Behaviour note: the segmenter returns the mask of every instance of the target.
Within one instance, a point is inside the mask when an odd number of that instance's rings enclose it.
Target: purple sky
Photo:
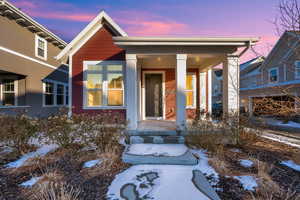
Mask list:
[[[74,38],[87,24],[91,20],[103,9],[131,36],[202,36],[249,36],[260,37],[261,41],[255,48],[260,54],[265,55],[268,53],[278,38],[274,25],[272,24],[278,12],[277,6],[279,0],[11,0],[17,7],[21,9],[62,38],[68,42]],[[243,61],[255,57],[254,53],[250,51],[242,58]]]

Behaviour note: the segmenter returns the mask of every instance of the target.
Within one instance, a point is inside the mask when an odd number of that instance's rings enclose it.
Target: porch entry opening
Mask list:
[[[159,119],[163,118],[163,92],[162,88],[163,76],[162,74],[147,74],[149,73],[145,74],[145,107],[146,107],[145,111],[146,111],[145,115],[147,119]]]

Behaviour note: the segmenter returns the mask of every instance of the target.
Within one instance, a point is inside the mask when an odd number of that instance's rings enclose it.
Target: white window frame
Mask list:
[[[188,72],[186,75],[186,76],[191,75],[192,75],[192,82],[193,88],[194,89],[190,90],[185,89],[185,92],[193,92],[193,105],[191,106],[186,105],[186,109],[196,109],[196,105],[197,93],[196,94],[197,89],[196,78],[196,73],[192,72]]]
[[[99,61],[83,61],[83,109],[124,109],[126,108],[125,95],[126,93],[125,88],[125,61],[120,61],[116,60],[106,61],[101,60]],[[90,89],[87,89],[87,82],[88,66],[90,65],[104,65],[104,68],[102,73],[100,74],[103,74],[102,91],[103,97],[102,101],[103,105],[99,106],[88,106],[87,103],[87,91]],[[123,105],[121,106],[109,106],[108,103],[108,86],[107,75],[110,73],[114,73],[114,72],[108,72],[106,65],[122,65],[122,71],[115,71],[116,74],[117,73],[122,73],[123,77]]]
[[[47,60],[48,48],[47,49],[48,45],[47,40],[45,40],[45,39],[41,37],[36,34],[35,37],[35,56],[41,59],[46,60]],[[45,47],[44,52],[45,50],[44,54],[44,57],[38,55],[38,42],[39,40],[43,41],[45,43]]]
[[[42,99],[43,103],[43,107],[64,107],[69,105],[67,104],[66,103],[66,87],[68,87],[68,83],[66,83],[58,81],[46,79],[42,81],[43,89],[43,97]],[[45,97],[46,91],[46,84],[47,82],[52,83],[54,88],[53,93],[54,96],[53,105],[46,105],[46,101]],[[63,97],[63,104],[61,105],[57,105],[57,85],[63,85],[64,90]]]
[[[294,64],[295,68],[295,71],[294,69],[295,75],[295,79],[300,79],[300,74],[298,77],[297,74],[297,70],[300,70],[300,61],[298,60],[297,61],[296,60]]]
[[[9,106],[3,105],[3,100],[4,96],[3,98],[4,83],[2,81],[4,80],[1,80],[0,85],[0,107],[14,107],[18,106],[18,80],[14,80],[14,104],[13,106]]]
[[[274,67],[269,69],[268,70],[268,82],[273,84],[274,83],[278,83],[279,81],[279,68],[278,67]],[[276,70],[277,81],[273,81],[272,83],[270,73],[272,70]]]

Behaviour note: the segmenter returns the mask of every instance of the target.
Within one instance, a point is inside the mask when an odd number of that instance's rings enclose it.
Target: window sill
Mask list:
[[[0,109],[4,109],[17,108],[28,108],[32,106],[0,106]]]
[[[82,108],[85,110],[100,110],[115,109],[126,109],[126,107],[124,106],[108,106],[94,107],[88,107],[86,106]]]
[[[59,107],[68,107],[68,105],[43,105],[44,108],[48,108]]]

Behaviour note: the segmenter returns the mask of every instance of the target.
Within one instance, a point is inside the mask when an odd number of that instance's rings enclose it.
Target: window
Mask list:
[[[196,106],[196,78],[195,74],[187,74],[186,81],[186,88],[185,93],[186,91],[186,107],[189,108],[195,108]]]
[[[274,83],[278,82],[278,68],[271,68],[273,69],[269,69],[268,73],[269,71],[269,83]]]
[[[46,60],[47,58],[47,42],[46,40],[42,38],[37,35],[36,34],[35,43],[35,55],[40,58]]]
[[[296,61],[295,64],[295,77],[296,79],[300,79],[300,61]]]
[[[85,78],[84,105],[87,107],[92,107],[113,106],[124,106],[124,94],[123,71],[123,65],[116,61],[105,61],[103,62],[86,62],[85,69]]]
[[[57,89],[56,100],[56,104],[59,105],[64,105],[64,94],[65,96],[64,91],[64,85],[58,84],[57,85]]]
[[[54,105],[54,83],[46,82],[45,83],[45,92],[44,96],[45,100],[45,104],[46,106],[53,105]]]
[[[44,92],[43,102],[44,106],[61,106],[68,105],[68,87],[66,83],[63,83],[50,80],[47,80],[43,82]]]
[[[15,80],[4,80],[1,85],[2,91],[2,96],[1,94],[2,100],[2,106],[15,106],[16,104],[16,89]]]

